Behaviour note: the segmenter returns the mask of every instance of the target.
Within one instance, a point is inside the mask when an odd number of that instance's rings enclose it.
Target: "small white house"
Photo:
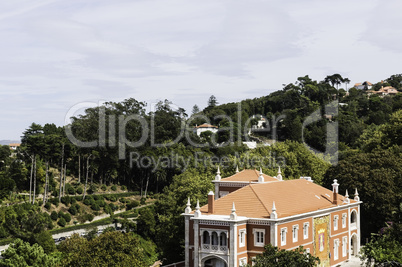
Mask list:
[[[200,136],[202,132],[211,131],[213,133],[219,132],[218,131],[218,127],[216,126],[204,123],[204,124],[197,126],[194,127],[193,132]]]

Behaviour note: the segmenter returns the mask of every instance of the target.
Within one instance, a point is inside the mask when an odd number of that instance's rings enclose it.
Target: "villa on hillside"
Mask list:
[[[394,87],[390,86],[385,86],[387,87],[382,87],[377,91],[372,91],[374,90],[367,91],[367,93],[369,96],[375,94],[380,95],[378,96],[383,97],[389,95],[395,95],[399,92]]]
[[[360,200],[356,188],[354,198],[350,199],[347,190],[344,196],[338,193],[339,185],[335,179],[330,190],[314,183],[310,177],[304,177],[294,180],[283,180],[280,169],[276,177],[268,176],[261,171],[251,170],[236,171],[235,175],[225,178],[221,178],[219,170],[213,182],[215,186],[215,192],[209,192],[207,205],[200,207],[198,201],[195,210],[191,209],[190,197],[183,215],[185,219],[185,261],[168,266],[203,267],[236,267],[252,263],[253,259],[264,251],[264,246],[269,243],[282,249],[293,250],[301,245],[310,253],[320,258],[321,262],[320,266],[334,266],[346,261],[358,253],[360,244]]]
[[[353,86],[357,89],[364,90],[370,90],[373,86],[374,85],[370,82],[366,81],[362,83],[357,83]]]
[[[21,144],[19,143],[12,143],[10,144],[9,145],[10,149],[13,150],[17,150],[18,146],[19,148]]]
[[[204,123],[204,124],[197,126],[196,125],[193,129],[193,132],[200,136],[202,132],[211,131],[213,133],[219,132],[218,131],[218,127],[216,126]]]

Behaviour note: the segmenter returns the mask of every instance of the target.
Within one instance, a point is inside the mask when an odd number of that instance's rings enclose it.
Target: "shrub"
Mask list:
[[[53,211],[50,216],[53,221],[56,221],[58,219],[58,215],[56,211]]]
[[[140,204],[138,201],[134,200],[132,201],[126,205],[126,209],[129,210],[130,210],[134,208],[139,206]]]
[[[59,218],[60,218],[64,216],[64,212],[60,211],[59,210],[58,217]]]
[[[115,211],[117,209],[117,205],[116,207],[113,203],[109,203],[108,206],[112,209],[110,210]]]
[[[96,203],[98,205],[101,207],[105,207],[106,203],[104,200],[97,200]]]
[[[93,200],[89,198],[85,198],[85,200],[83,202],[85,205],[90,206],[92,201],[93,201]]]
[[[80,206],[77,202],[75,205],[74,203],[75,209],[76,207],[77,212],[80,212],[81,207]]]
[[[75,195],[76,191],[74,188],[75,187],[72,187],[69,183],[68,186],[66,184],[67,193],[70,195]]]
[[[112,185],[111,188],[112,191],[116,191],[117,190],[117,186],[116,185]]]
[[[94,219],[94,215],[92,214],[87,214],[86,218],[87,218],[88,221],[92,221]]]
[[[97,201],[98,200],[103,200],[104,199],[102,195],[95,195],[94,194],[93,199]]]
[[[107,187],[104,183],[101,187],[102,191],[106,191],[107,189]]]
[[[144,205],[146,202],[146,198],[144,197],[142,197],[140,201],[141,205]]]
[[[75,204],[77,200],[76,199],[75,197],[70,197],[71,203],[71,204]]]
[[[124,185],[122,185],[121,188],[121,190],[125,191],[126,189],[127,191],[127,187]]]
[[[110,214],[111,214],[113,210],[111,209],[109,205],[107,205],[107,207],[106,205],[104,209],[105,213]]]
[[[125,198],[121,198],[118,200],[122,203],[127,203],[128,202]]]
[[[87,191],[88,194],[92,194],[96,192],[97,192],[97,187],[93,184],[91,185],[90,185],[89,189]]]
[[[49,201],[57,207],[59,203],[59,199],[56,197],[57,198],[53,198],[49,200]]]
[[[51,195],[55,197],[58,197],[59,193],[59,192],[56,188],[54,191],[53,190]]]
[[[81,186],[77,188],[76,191],[77,194],[83,194],[83,189]]]
[[[77,210],[75,206],[76,205],[72,205],[69,209],[69,211],[68,209],[69,213],[73,214],[71,215],[76,215],[77,214]]]
[[[63,218],[64,218],[66,222],[70,222],[71,220],[71,215],[69,213],[65,213],[64,215],[63,213]]]
[[[108,200],[112,202],[116,202],[117,200],[116,196],[112,196],[114,195],[110,196],[109,195]]]
[[[77,196],[73,197],[76,201],[82,201],[83,197],[84,196]]]
[[[91,205],[91,209],[95,211],[99,211],[100,209],[99,205],[95,203],[96,204],[93,204]]]
[[[58,222],[58,225],[62,226],[60,227],[65,227],[66,223],[66,220],[62,217],[61,217]]]
[[[47,203],[43,206],[48,210],[50,210],[51,206],[51,203],[49,202],[45,202]]]
[[[71,198],[68,196],[63,196],[65,197],[61,197],[61,202],[67,206],[68,205],[71,203]]]

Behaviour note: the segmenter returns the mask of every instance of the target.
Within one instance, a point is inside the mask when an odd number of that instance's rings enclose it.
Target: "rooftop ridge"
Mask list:
[[[270,215],[270,213],[268,209],[265,205],[263,201],[261,200],[259,196],[255,191],[256,190],[254,190],[252,185],[249,185],[249,186],[257,198],[265,209],[267,212],[269,217]]]

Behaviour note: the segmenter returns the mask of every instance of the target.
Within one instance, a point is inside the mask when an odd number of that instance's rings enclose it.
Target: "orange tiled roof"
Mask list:
[[[204,123],[204,124],[194,127],[196,128],[219,128],[216,126],[212,125]]]
[[[17,147],[20,146],[20,143],[12,143],[10,144],[9,145],[9,146],[13,146]]]
[[[332,207],[335,207],[332,203],[332,191],[323,187],[303,179],[289,180],[272,183],[251,184],[216,200],[214,204],[214,215],[229,215],[234,201],[237,215],[252,218],[269,218],[271,212],[273,201],[275,201],[276,210],[278,218],[290,216]],[[208,205],[204,205],[201,209],[202,214],[208,214]],[[344,196],[338,194],[338,204],[343,205]],[[350,199],[351,204],[356,201]]]
[[[259,172],[260,171],[255,170],[245,169],[229,177],[221,179],[221,181],[228,181],[247,182],[258,182]],[[277,179],[272,177],[265,174],[263,174],[264,180],[265,182],[274,181],[278,181]]]

